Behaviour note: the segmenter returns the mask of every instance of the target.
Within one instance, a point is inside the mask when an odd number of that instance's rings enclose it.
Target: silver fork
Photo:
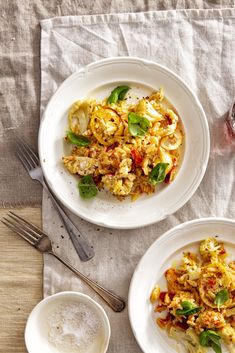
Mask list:
[[[62,221],[79,256],[82,261],[87,261],[94,257],[94,249],[82,235],[78,229],[69,218],[65,212],[59,204],[59,203],[50,190],[45,181],[38,157],[32,149],[22,140],[16,139],[16,154],[29,174],[31,178],[40,182],[49,195],[52,201],[55,208],[58,212]]]
[[[58,259],[62,263],[66,266],[97,293],[115,312],[121,312],[125,307],[125,302],[122,298],[108,290],[103,287],[83,274],[71,265],[70,263],[63,259],[53,251],[51,242],[49,237],[43,230],[14,213],[9,211],[8,215],[7,213],[8,218],[4,217],[1,221],[3,223],[9,228],[15,232],[23,238],[38,250],[43,253],[47,253],[52,255]]]

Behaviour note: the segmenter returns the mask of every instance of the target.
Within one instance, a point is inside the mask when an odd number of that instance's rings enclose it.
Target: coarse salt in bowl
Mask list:
[[[96,302],[88,296],[84,294],[76,292],[60,292],[44,299],[33,309],[27,321],[25,332],[25,340],[28,353],[106,353],[108,346],[111,332],[108,318],[103,308]]]

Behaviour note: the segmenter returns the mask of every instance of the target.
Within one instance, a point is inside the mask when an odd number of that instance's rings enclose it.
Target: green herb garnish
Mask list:
[[[196,313],[200,311],[201,309],[201,307],[195,307],[192,303],[188,301],[185,301],[181,303],[182,309],[177,309],[176,311],[176,315],[181,315],[188,316]]]
[[[78,185],[80,196],[85,199],[90,199],[96,196],[98,192],[98,190],[91,175],[87,175],[82,177]]]
[[[80,147],[84,147],[87,146],[91,143],[89,139],[86,137],[82,135],[77,135],[74,133],[70,131],[67,131],[67,137],[71,143]]]
[[[214,303],[217,304],[218,311],[220,309],[221,305],[222,305],[229,299],[229,295],[227,290],[225,289],[223,289],[219,291],[216,295]]]
[[[144,136],[148,129],[150,125],[150,123],[148,119],[135,113],[132,112],[128,114],[128,127],[129,131],[132,136]]]
[[[158,163],[152,170],[149,175],[149,182],[153,185],[155,185],[164,181],[166,176],[166,170],[169,164],[167,163]]]
[[[199,341],[201,346],[206,347],[212,347],[213,350],[217,353],[222,353],[220,340],[221,338],[215,331],[211,330],[204,330],[199,336]]]
[[[129,91],[130,87],[126,86],[118,86],[112,91],[110,96],[109,97],[107,101],[108,104],[115,103],[116,103],[120,100],[124,100],[126,93]]]

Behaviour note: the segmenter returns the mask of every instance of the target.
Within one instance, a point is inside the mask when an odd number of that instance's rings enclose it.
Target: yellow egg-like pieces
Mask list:
[[[107,146],[111,145],[118,140],[116,139],[121,136],[123,132],[124,127],[121,123],[121,119],[117,113],[113,110],[109,108],[99,108],[93,112],[91,116],[90,127],[92,131],[93,134],[99,142],[103,145]]]

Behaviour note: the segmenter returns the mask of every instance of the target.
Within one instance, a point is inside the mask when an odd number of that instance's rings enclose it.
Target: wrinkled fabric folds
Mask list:
[[[43,110],[50,97],[64,79],[79,68],[93,61],[106,57],[121,55],[130,55],[146,58],[164,65],[181,76],[197,95],[203,106],[209,123],[211,138],[211,152],[207,171],[200,186],[189,202],[177,212],[159,223],[142,229],[124,231],[106,229],[98,227],[71,215],[72,219],[95,247],[95,257],[87,263],[80,262],[66,233],[47,196],[44,194],[43,207],[43,218],[44,228],[53,238],[55,249],[69,260],[84,273],[127,299],[130,280],[138,261],[153,241],[170,228],[182,222],[201,217],[216,216],[233,218],[235,209],[235,186],[234,182],[235,154],[231,146],[225,143],[223,133],[224,123],[223,116],[228,110],[235,96],[235,68],[234,64],[235,50],[234,40],[235,36],[235,9],[209,9],[195,10],[159,11],[105,15],[61,17],[41,21],[41,73],[42,77],[41,92],[41,110]],[[97,300],[107,311],[111,324],[112,335],[109,349],[109,353],[129,352],[140,352],[130,328],[127,309],[119,314],[113,313],[94,292],[54,259],[45,255],[44,278],[44,296],[63,290],[73,290],[85,292]],[[150,289],[146,287],[146,298],[148,298]]]
[[[1,2],[0,25],[0,41],[1,45],[0,54],[0,107],[1,111],[0,120],[0,207],[29,206],[37,206],[41,205],[42,188],[38,183],[30,179],[20,163],[15,156],[14,145],[15,136],[22,137],[36,150],[40,113],[40,30],[39,21],[43,19],[60,16],[126,12],[137,12],[155,10],[199,8],[224,8],[235,7],[234,0],[205,0],[174,0],[160,1],[150,0],[146,1],[140,0],[117,1],[109,0],[92,0],[88,1],[78,0],[58,0],[54,1],[42,0],[6,0]],[[65,76],[58,76],[57,79],[58,85]],[[108,46],[102,55],[108,56]],[[96,59],[95,54],[90,60]],[[96,33],[94,26],[92,33]],[[120,55],[117,48],[116,55]],[[83,56],[83,50],[79,53]]]

